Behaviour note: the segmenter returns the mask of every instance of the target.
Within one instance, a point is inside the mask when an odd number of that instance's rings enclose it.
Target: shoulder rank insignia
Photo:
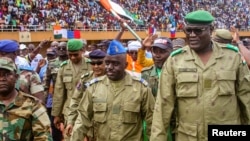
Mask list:
[[[183,52],[183,50],[184,49],[180,48],[174,51],[170,54],[171,56],[172,57]]]
[[[239,49],[237,47],[230,44],[228,44],[227,43],[226,48],[232,50],[236,52],[239,52]]]
[[[148,86],[148,82],[144,79],[142,77],[139,81],[145,86]]]
[[[95,83],[99,81],[99,79],[97,78],[95,78],[91,80],[90,81],[85,83],[85,85],[84,83],[85,87],[88,87]]]
[[[68,63],[67,59],[66,61],[64,61],[60,64],[60,68],[61,67],[65,65],[68,64]]]
[[[81,78],[81,79],[86,77],[89,76],[89,73],[86,73],[82,75]]]

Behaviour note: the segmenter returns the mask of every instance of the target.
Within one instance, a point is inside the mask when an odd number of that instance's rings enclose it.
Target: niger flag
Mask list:
[[[61,39],[62,37],[62,31],[61,26],[57,25],[56,25],[54,26],[53,27],[54,35],[54,39]]]

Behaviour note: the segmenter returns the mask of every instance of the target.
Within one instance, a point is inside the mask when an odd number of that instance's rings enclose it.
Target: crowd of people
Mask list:
[[[93,0],[39,0],[35,1],[29,0],[0,0],[0,22],[1,28],[7,29],[28,30],[51,30],[54,24],[58,24],[65,28],[71,29],[96,30],[116,30],[120,29],[120,24],[113,16]],[[214,23],[217,28],[227,28],[231,25],[243,30],[245,29],[249,29],[250,24],[249,13],[249,5],[246,0],[142,0],[113,0],[128,10],[144,23],[144,25],[137,25],[131,22],[130,24],[133,29],[146,29],[149,25],[153,25],[157,30],[164,31],[169,31],[172,26],[176,27],[177,30],[182,30],[184,22],[183,18],[188,12],[199,9],[203,9],[211,12],[216,19]]]
[[[49,41],[44,40],[36,47],[32,44],[21,44],[13,40],[0,40],[0,121],[1,125],[0,132],[0,140],[22,140],[31,141],[35,140],[48,141],[115,141],[119,140],[140,141],[169,141],[194,139],[200,141],[207,141],[209,136],[208,125],[226,125],[230,124],[243,125],[250,125],[250,49],[250,42],[248,38],[241,40],[236,25],[230,25],[230,30],[222,28],[213,28],[219,21],[212,15],[213,11],[195,10],[184,15],[185,25],[183,29],[187,39],[160,37],[156,34],[148,34],[146,38],[141,41],[133,40],[126,42],[121,40],[126,27],[122,24],[123,20],[118,21],[121,29],[113,40],[104,40],[97,44],[88,44],[82,39],[70,39],[66,42],[52,41],[44,56],[39,53]],[[197,1],[195,6],[199,7],[209,1]],[[138,4],[139,1],[122,1],[129,5]],[[168,11],[175,11],[168,6]],[[43,1],[35,1],[39,5]],[[90,5],[96,3],[88,1]],[[224,1],[217,1],[218,5]],[[236,2],[232,0],[227,4]],[[10,5],[14,1],[8,1]]]

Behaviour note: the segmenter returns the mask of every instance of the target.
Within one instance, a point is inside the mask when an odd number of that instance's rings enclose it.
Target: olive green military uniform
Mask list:
[[[60,67],[60,64],[64,61],[59,60],[59,58],[55,58],[57,59],[50,60],[48,64],[48,65],[44,79],[44,87],[46,91],[48,91],[51,84],[52,83],[53,85],[53,89],[55,85],[55,84],[58,71]]]
[[[69,107],[69,103],[71,98],[73,94],[78,81],[80,78],[82,73],[86,73],[90,71],[91,68],[86,58],[83,58],[82,60],[82,64],[78,74],[75,74],[73,70],[72,62],[70,60],[64,61],[58,71],[55,87],[53,98],[53,102],[52,113],[53,116],[61,116],[63,113],[66,122],[67,120],[67,115]]]
[[[87,136],[86,135],[89,129],[92,125],[92,119],[95,123],[93,124],[96,131],[95,138],[99,141],[138,141],[143,141],[142,128],[142,122],[144,119],[147,123],[147,132],[150,137],[153,110],[155,101],[152,94],[150,89],[147,85],[147,82],[143,79],[133,78],[127,73],[125,77],[120,83],[119,87],[113,87],[111,81],[105,76],[99,77],[92,80],[86,85],[89,86],[86,90],[80,103],[78,111],[79,113],[73,129],[73,133],[71,137],[71,141],[82,141],[83,136]]]
[[[209,124],[250,124],[250,86],[250,74],[247,66],[242,62],[240,54],[237,52],[237,48],[224,44],[220,44],[213,42],[213,52],[208,62],[204,65],[196,53],[187,46],[182,49],[179,49],[173,52],[164,65],[159,82],[159,86],[154,113],[153,120],[151,138],[152,141],[165,141],[167,137],[165,133],[169,125],[172,114],[176,103],[177,117],[177,125],[176,141],[185,141],[189,140],[208,141],[207,128]]]
[[[91,71],[91,72],[83,74],[76,87],[73,95],[70,101],[68,116],[68,118],[67,123],[73,125],[74,125],[74,123],[76,119],[78,114],[77,111],[78,106],[81,99],[84,93],[84,91],[86,88],[85,83],[86,83],[94,78],[93,71]]]
[[[142,73],[142,78],[146,80],[149,84],[150,87],[152,91],[153,96],[156,97],[157,93],[158,85],[159,78],[156,70],[156,68],[154,65],[149,67],[143,68]]]

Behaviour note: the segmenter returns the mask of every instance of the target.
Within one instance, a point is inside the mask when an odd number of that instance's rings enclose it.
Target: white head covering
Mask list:
[[[20,44],[19,47],[20,50],[26,49],[28,47],[24,44]]]
[[[130,41],[128,44],[128,51],[134,50],[132,51],[138,51],[139,47],[140,49],[142,45],[141,44],[139,41]]]

